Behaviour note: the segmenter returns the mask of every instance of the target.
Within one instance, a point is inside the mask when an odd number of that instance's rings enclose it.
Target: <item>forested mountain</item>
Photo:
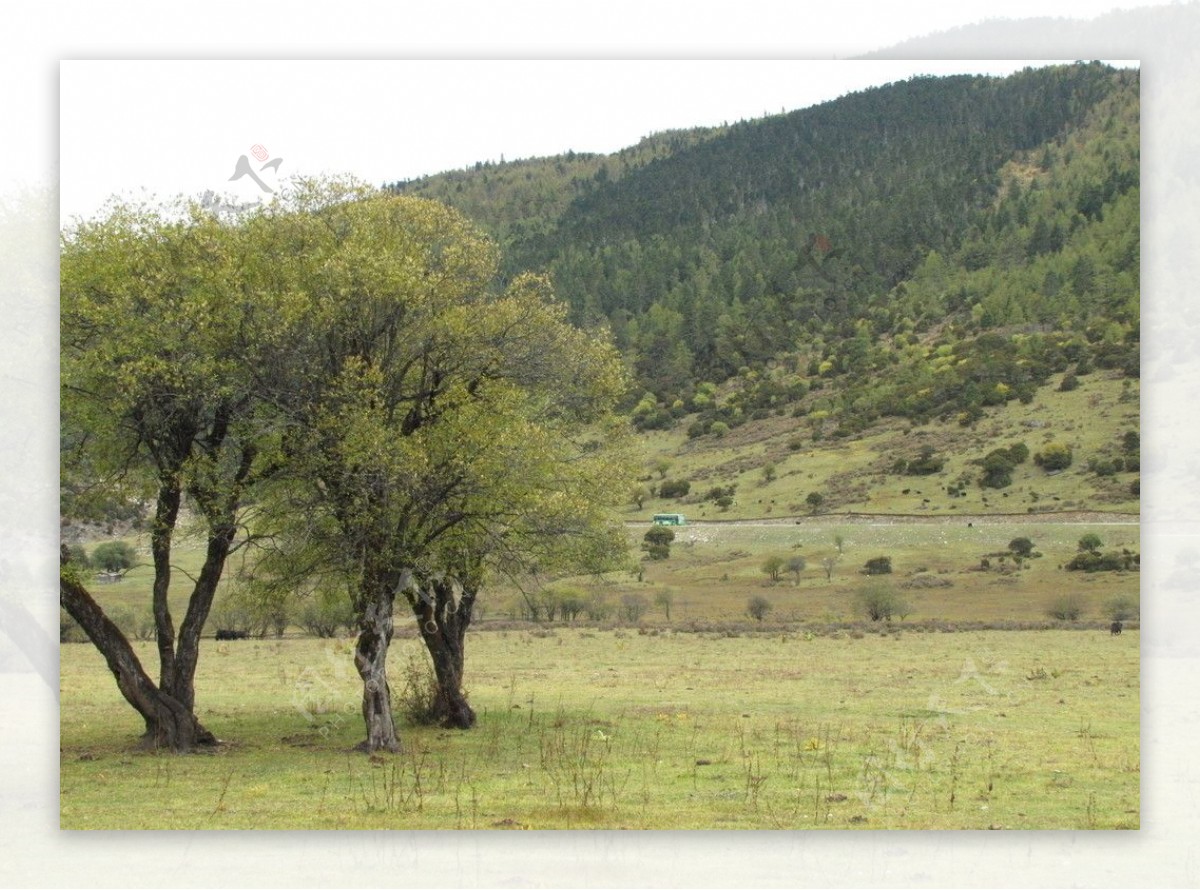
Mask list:
[[[486,165],[389,187],[456,204],[494,234],[503,246],[509,275],[529,268],[549,270],[578,323],[609,325],[639,382],[633,419],[642,427],[662,427],[698,411],[697,436],[717,421],[736,424],[760,412],[777,412],[821,389],[824,407],[847,433],[890,414],[922,421],[1030,397],[1052,372],[1099,366],[1138,374],[1139,262],[1139,73],[1091,63],[1027,70],[1009,77],[921,77],[860,92],[811,108],[707,130],[666,133],[610,156],[580,155]]]

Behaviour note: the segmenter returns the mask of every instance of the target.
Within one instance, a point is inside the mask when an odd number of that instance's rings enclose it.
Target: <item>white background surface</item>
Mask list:
[[[1143,806],[1140,832],[840,833],[610,832],[518,833],[104,833],[58,832],[56,647],[3,639],[1,673],[0,882],[8,886],[707,886],[1200,886],[1200,790],[1198,697],[1200,537],[1195,494],[1200,488],[1198,398],[1197,210],[1200,206],[1196,71],[1200,13],[1192,2],[1171,33],[1131,30],[1124,45],[1094,55],[1143,60]],[[400,5],[336,4],[333,19],[311,20],[280,4],[210,3],[202,18],[180,4],[42,4],[32,13],[6,9],[0,186],[0,311],[5,337],[0,356],[0,451],[6,466],[0,497],[0,597],[27,610],[52,639],[57,528],[57,175],[59,58],[731,58],[835,58],[877,49],[910,37],[999,16],[1091,15],[1112,3],[843,3],[662,4],[617,2],[581,7],[547,3],[442,4],[435,13]],[[301,169],[303,143],[270,146],[271,133],[248,133],[244,145],[260,142]],[[72,138],[101,158],[117,123]],[[1089,58],[1087,47],[1065,45],[1053,56]],[[1021,47],[996,46],[996,58],[1021,57]],[[266,108],[281,86],[266,84],[259,93]],[[229,163],[223,146],[213,169]]]

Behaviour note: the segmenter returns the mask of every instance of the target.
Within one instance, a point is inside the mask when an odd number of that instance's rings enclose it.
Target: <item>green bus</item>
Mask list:
[[[653,515],[653,522],[655,525],[672,526],[681,526],[686,524],[686,519],[684,514],[676,513],[661,513]]]

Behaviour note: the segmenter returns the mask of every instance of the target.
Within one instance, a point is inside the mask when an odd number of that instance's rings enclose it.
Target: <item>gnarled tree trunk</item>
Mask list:
[[[364,604],[359,617],[360,631],[355,651],[355,664],[364,685],[362,711],[368,738],[358,747],[369,752],[382,751],[399,752],[401,748],[391,708],[391,695],[387,679],[386,660],[393,633],[393,610],[395,587],[380,584],[370,595],[363,598]]]
[[[476,714],[470,706],[463,691],[464,647],[466,631],[470,623],[478,585],[469,581],[465,587],[449,577],[436,576],[422,580],[415,596],[410,596],[422,638],[432,659],[437,683],[436,699],[433,705],[433,716],[441,725],[453,728],[468,729],[476,723]]]
[[[217,739],[201,725],[189,708],[158,688],[146,673],[134,651],[122,633],[109,619],[81,583],[64,573],[60,577],[60,604],[79,624],[105,658],[122,694],[142,717],[146,727],[142,744],[154,748],[166,748],[179,753],[187,752],[198,746],[217,745]],[[66,551],[64,546],[62,559],[65,565]]]

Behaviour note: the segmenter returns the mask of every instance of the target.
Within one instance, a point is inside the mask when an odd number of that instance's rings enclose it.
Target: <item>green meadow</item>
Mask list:
[[[485,624],[469,638],[466,686],[480,722],[467,732],[412,725],[403,717],[409,677],[420,679],[423,651],[417,640],[402,635],[392,644],[392,677],[405,751],[397,755],[367,757],[352,750],[363,734],[351,639],[291,638],[205,643],[197,687],[198,715],[223,740],[216,753],[181,756],[136,750],[140,721],[122,700],[98,653],[86,643],[61,647],[61,827],[68,829],[692,828],[753,829],[1136,829],[1139,825],[1139,633],[1094,629],[946,631],[926,625],[884,622],[834,630],[757,626],[686,632],[655,624],[609,629]],[[153,664],[153,643],[138,643],[142,659]]]

